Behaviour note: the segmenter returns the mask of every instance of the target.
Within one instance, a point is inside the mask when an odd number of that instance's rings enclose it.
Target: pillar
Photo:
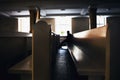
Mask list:
[[[36,21],[37,23],[40,19],[40,9],[38,7],[36,10]]]
[[[30,33],[32,33],[32,29],[34,24],[40,20],[40,11],[39,7],[35,8],[32,8],[29,10],[30,14]]]
[[[97,27],[97,26],[96,23],[97,25],[96,16],[96,9],[97,11],[96,7],[92,6],[90,6],[89,9],[89,29],[92,29]]]
[[[33,26],[36,22],[36,9],[31,9],[29,10],[30,16],[30,33],[32,33],[32,30]]]

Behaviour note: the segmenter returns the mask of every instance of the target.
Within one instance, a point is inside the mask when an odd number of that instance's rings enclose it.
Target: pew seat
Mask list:
[[[9,73],[16,73],[21,74],[25,73],[30,74],[32,73],[32,62],[31,64],[32,59],[32,55],[29,56],[15,65],[9,69]]]
[[[27,57],[23,60],[11,67],[8,71],[10,74],[16,74],[20,75],[20,79],[23,80],[31,80],[32,78],[32,55],[31,55]]]

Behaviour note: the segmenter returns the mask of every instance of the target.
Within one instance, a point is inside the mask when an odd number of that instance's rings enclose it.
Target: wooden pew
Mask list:
[[[9,69],[9,73],[15,74],[19,74],[21,76],[21,80],[50,80],[51,78],[51,70],[50,70],[52,66],[50,65],[54,64],[52,62],[54,59],[53,55],[54,57],[57,48],[59,44],[59,35],[57,35],[53,33],[51,33],[50,25],[49,25],[45,22],[41,21],[37,23],[34,26],[32,37],[32,55],[29,56],[25,59],[15,65]]]
[[[15,77],[10,77],[14,75],[12,75],[8,73],[8,69],[23,59],[27,56],[31,54],[29,51],[30,49],[27,47],[29,46],[27,40],[28,42],[30,38],[31,40],[31,34],[27,33],[15,32],[0,32],[0,66],[1,64],[0,69],[1,73],[0,74],[0,80],[13,79],[19,78],[17,76]]]
[[[120,59],[120,16],[113,16],[115,17],[111,17],[107,18],[108,29],[107,30],[107,37],[106,52],[106,75],[105,80],[120,80],[120,73],[119,75],[120,71],[120,68],[119,70],[120,66],[120,61],[119,63]]]
[[[77,70],[80,76],[81,75],[88,75],[88,80],[102,80],[104,78],[105,74],[105,58],[106,42],[106,31],[107,27],[105,26],[102,27],[97,28],[89,30],[88,30],[81,32],[73,34],[73,38],[72,43],[71,41],[69,45],[68,45],[70,53],[71,54],[76,66]]]
[[[106,31],[107,27],[105,26],[97,28],[89,30],[88,30],[81,32],[73,34],[75,39],[77,42],[81,42],[82,44],[82,42],[88,44],[93,45],[100,48],[105,48],[106,43],[105,45],[106,41]]]

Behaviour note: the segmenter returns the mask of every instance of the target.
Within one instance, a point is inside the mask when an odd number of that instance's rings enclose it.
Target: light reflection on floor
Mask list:
[[[62,49],[68,49],[68,47],[66,46],[62,46]]]

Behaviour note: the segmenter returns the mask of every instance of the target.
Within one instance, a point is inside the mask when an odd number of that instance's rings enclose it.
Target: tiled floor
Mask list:
[[[73,62],[67,49],[63,49],[61,47],[58,51],[58,54],[57,52],[56,57],[53,68],[53,75],[52,80],[78,80],[78,76]]]

